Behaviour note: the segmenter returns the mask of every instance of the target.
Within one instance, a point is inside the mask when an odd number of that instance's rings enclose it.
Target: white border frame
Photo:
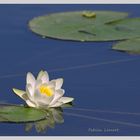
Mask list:
[[[19,137],[13,136],[14,137],[10,136],[10,137],[5,136],[7,137],[1,136],[3,137],[0,137],[1,140],[20,140],[18,139],[22,140],[26,140],[24,139],[31,140],[29,139],[38,140],[48,140],[46,139],[53,140],[140,140],[140,137],[132,136],[128,137],[120,136],[113,137],[109,136],[103,137],[105,136],[100,137],[102,136],[94,136],[96,137],[92,136],[82,136],[84,137],[76,136],[54,136],[56,137],[52,136],[33,136],[35,137],[31,136],[27,136],[23,137],[24,136],[17,136]]]
[[[140,4],[140,0],[0,0],[0,4]]]
[[[49,1],[45,0],[0,0],[0,4],[140,4],[140,0],[53,0]],[[37,139],[44,140],[48,139],[55,140],[74,140],[72,139],[81,140],[113,140],[140,140],[140,137],[138,136],[104,136],[73,136],[66,136],[68,137],[62,136],[30,136],[16,136],[1,136],[0,139],[3,140],[21,140],[26,140],[24,139],[31,140],[29,139],[39,140]]]

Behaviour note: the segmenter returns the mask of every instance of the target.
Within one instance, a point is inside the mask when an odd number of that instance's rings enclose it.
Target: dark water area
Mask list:
[[[48,128],[44,133],[37,133],[35,128],[28,132],[25,132],[25,124],[14,124],[0,123],[0,135],[20,135],[24,136],[28,135],[63,136],[72,136],[78,135],[82,136],[109,135],[117,136],[122,135],[140,135],[140,114],[130,114],[133,113],[140,113],[140,56],[120,52],[111,50],[111,45],[116,42],[80,42],[66,41],[51,39],[44,39],[31,32],[28,27],[28,21],[37,16],[56,12],[86,10],[105,10],[122,11],[130,13],[130,17],[140,17],[140,5],[98,5],[94,4],[86,5],[82,4],[74,5],[32,5],[0,5],[0,65],[1,63],[0,72],[0,101],[3,102],[17,104],[25,104],[22,100],[13,94],[12,89],[14,87],[21,89],[25,89],[25,76],[28,71],[32,72],[36,75],[41,69],[48,70],[51,79],[62,77],[64,78],[64,83],[63,87],[66,91],[65,96],[75,97],[74,107],[70,109],[64,109],[63,118],[64,116],[64,123],[60,124],[56,124],[55,128]],[[107,111],[113,111],[118,113],[109,112]]]

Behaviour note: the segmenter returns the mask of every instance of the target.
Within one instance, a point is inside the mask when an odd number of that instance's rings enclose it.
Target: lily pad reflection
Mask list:
[[[50,108],[52,109],[48,109],[47,112],[49,112],[47,117],[46,118],[46,119],[38,121],[36,121],[32,123],[26,123],[25,126],[25,131],[29,132],[30,131],[34,128],[35,128],[35,129],[38,133],[42,132],[46,132],[48,128],[54,128],[56,123],[59,123],[60,124],[64,122],[62,110],[61,108]]]

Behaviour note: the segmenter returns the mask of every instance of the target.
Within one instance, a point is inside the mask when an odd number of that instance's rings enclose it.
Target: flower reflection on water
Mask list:
[[[47,119],[45,119],[38,121],[30,123],[26,123],[25,126],[25,131],[28,132],[32,130],[34,126],[35,128],[35,129],[38,133],[42,132],[46,132],[48,128],[54,128],[56,123],[62,124],[64,121],[63,116],[63,112],[62,108],[49,108],[51,109],[47,109],[46,111],[48,114],[46,118]]]

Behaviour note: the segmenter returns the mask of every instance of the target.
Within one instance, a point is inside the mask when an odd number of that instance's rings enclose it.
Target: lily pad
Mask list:
[[[124,51],[132,54],[140,54],[140,38],[135,38],[137,39],[132,39],[120,42],[116,44],[112,47],[112,49],[120,51]]]
[[[33,108],[26,107],[22,106],[10,105],[0,105],[0,122],[14,122],[18,123],[25,122],[32,122],[44,119],[47,117],[47,112],[45,112],[45,111]]]
[[[140,37],[140,27],[139,29],[140,25],[140,18],[127,18],[129,19],[125,19],[118,21],[117,21],[109,25],[112,27],[119,32],[120,32],[120,38],[122,37],[124,39],[129,39],[133,38]]]
[[[43,37],[47,37],[65,40],[85,41],[104,41],[115,40],[124,39],[125,37],[124,35],[128,33],[125,33],[121,35],[121,32],[125,32],[127,31],[118,30],[110,23],[114,23],[116,21],[120,21],[118,20],[123,19],[129,15],[126,13],[121,12],[105,11],[80,11],[78,12],[72,12],[56,13],[48,15],[37,17],[33,19],[29,22],[29,28],[35,33],[42,36]]]

